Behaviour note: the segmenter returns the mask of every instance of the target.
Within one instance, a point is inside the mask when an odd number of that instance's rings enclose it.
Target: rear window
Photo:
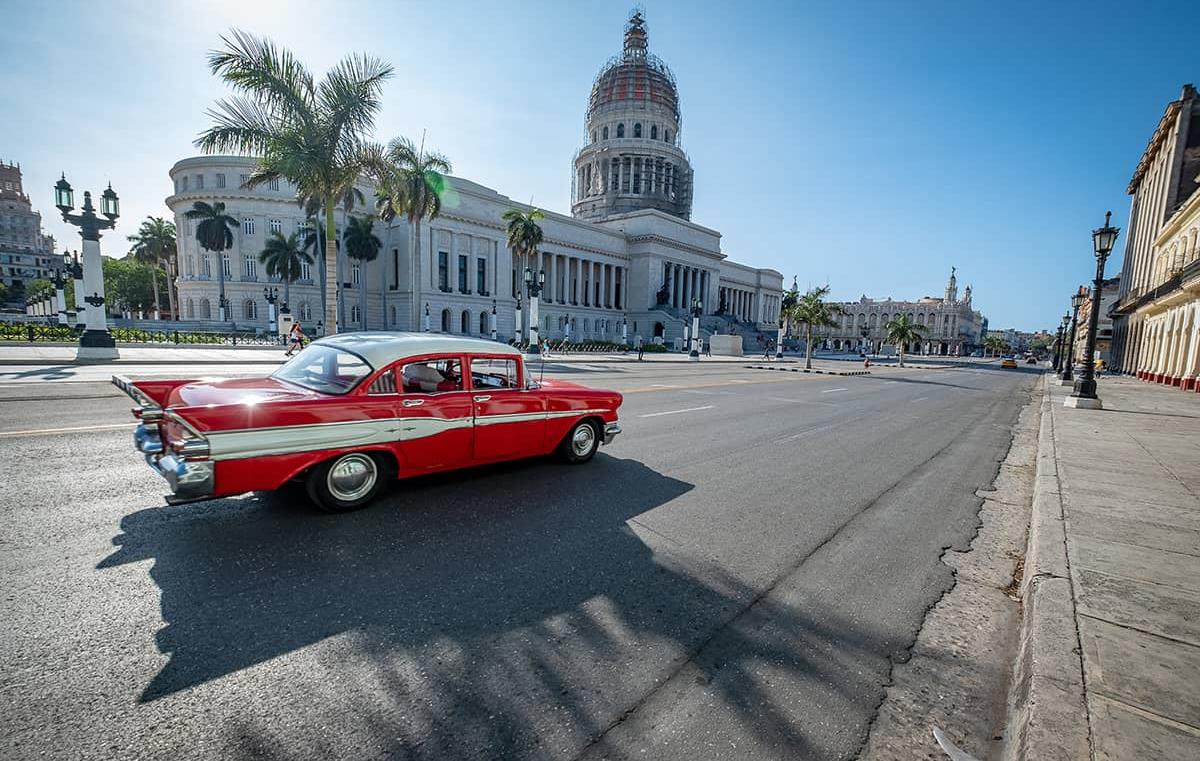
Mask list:
[[[343,350],[320,344],[311,344],[274,373],[272,377],[320,392],[332,394],[345,394],[372,372],[373,368],[359,356]]]
[[[484,358],[471,359],[471,369],[473,389],[506,389],[517,388],[517,363],[515,359]]]

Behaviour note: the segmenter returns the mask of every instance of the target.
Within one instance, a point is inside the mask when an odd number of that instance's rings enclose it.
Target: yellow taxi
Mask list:
[[[1005,369],[1016,369],[1018,366],[1015,358],[1010,357],[1002,358],[1001,367]]]

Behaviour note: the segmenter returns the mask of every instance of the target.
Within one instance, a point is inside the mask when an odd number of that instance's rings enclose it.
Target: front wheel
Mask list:
[[[385,467],[381,459],[367,453],[350,453],[329,460],[315,467],[309,474],[306,481],[307,491],[313,502],[323,511],[336,513],[357,510],[369,503],[383,486]]]
[[[577,464],[586,462],[592,458],[600,446],[600,433],[596,424],[590,421],[581,421],[574,426],[561,443],[559,450],[560,458],[568,463]]]

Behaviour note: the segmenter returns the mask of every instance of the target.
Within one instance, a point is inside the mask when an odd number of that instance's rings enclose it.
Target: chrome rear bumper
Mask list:
[[[615,422],[612,422],[605,425],[603,444],[606,445],[610,444],[618,434],[622,432],[619,424]]]
[[[168,502],[175,503],[207,498],[214,493],[214,473],[213,462],[208,460],[189,460],[174,454],[163,454],[163,444],[156,426],[143,424],[136,427],[134,431],[134,442],[137,449],[144,454],[148,465],[165,479],[170,487],[173,496],[168,497]]]

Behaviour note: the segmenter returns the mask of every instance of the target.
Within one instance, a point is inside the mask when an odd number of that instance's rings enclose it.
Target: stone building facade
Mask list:
[[[621,342],[622,337],[671,342],[683,336],[693,298],[703,302],[702,333],[738,333],[751,340],[775,331],[783,292],[780,272],[733,262],[721,248],[721,233],[690,221],[690,166],[678,148],[678,95],[662,64],[647,52],[644,22],[636,13],[629,22],[619,75],[626,78],[625,86],[602,73],[589,101],[588,126],[598,131],[594,154],[575,162],[573,217],[546,211],[539,265],[547,280],[540,296],[539,329],[542,338]],[[343,282],[350,283],[343,300],[344,329],[422,330],[427,317],[431,331],[489,336],[493,310],[499,339],[517,335],[518,298],[527,299],[520,269],[505,245],[504,211],[530,207],[467,179],[449,177],[440,216],[421,223],[421,266],[411,268],[416,230],[403,219],[375,225],[383,246],[378,259],[362,266],[342,261]],[[249,157],[209,156],[183,159],[169,171],[175,191],[166,200],[179,225],[179,296],[183,320],[214,321],[218,315],[219,269],[214,255],[197,246],[194,225],[184,215],[195,201],[221,201],[242,224],[223,262],[228,320],[240,327],[267,327],[263,287],[272,286],[257,259],[269,234],[303,232],[309,223],[295,200],[296,190],[284,181],[251,189],[242,186],[255,164]],[[311,327],[322,318],[319,257],[290,288],[290,312]],[[622,140],[637,140],[641,153],[599,166],[597,156],[625,145]],[[654,80],[653,98],[647,99],[643,88],[627,84]],[[618,131],[636,135],[639,125],[643,138],[618,138]],[[591,186],[603,189],[596,194],[577,195]],[[665,175],[659,171],[660,159],[670,159]],[[597,170],[610,179],[596,186]],[[408,272],[419,271],[419,282],[411,283]],[[364,183],[364,196],[373,198],[372,188]],[[339,233],[346,215],[338,212]]]
[[[1200,96],[1192,85],[1184,85],[1179,99],[1169,103],[1143,154],[1127,189],[1132,198],[1118,300],[1112,311],[1114,322],[1112,369],[1152,381],[1200,391],[1200,171]]]
[[[55,238],[43,233],[40,213],[33,210],[30,198],[24,192],[20,165],[0,161],[0,281],[10,289],[10,296],[18,297],[27,283],[36,279],[49,279],[54,266]]]
[[[905,347],[905,351],[916,354],[959,356],[967,354],[980,347],[987,330],[987,319],[972,307],[972,288],[968,285],[959,300],[955,273],[953,269],[942,297],[924,297],[914,301],[898,301],[891,298],[874,299],[863,296],[859,301],[838,303],[842,313],[838,325],[813,332],[822,340],[822,348],[837,351],[862,351],[877,353],[893,350],[886,343],[884,326],[892,319],[904,313],[916,324],[924,327],[924,340],[915,345]]]
[[[1106,365],[1111,365],[1112,359],[1111,347],[1113,334],[1113,320],[1109,313],[1119,298],[1120,276],[1104,280],[1101,295],[1095,351],[1098,359],[1102,359]],[[1091,311],[1091,295],[1092,287],[1087,287],[1087,298],[1079,310],[1078,321],[1078,328],[1075,335],[1072,356],[1075,362],[1082,362],[1086,354],[1087,332]]]

